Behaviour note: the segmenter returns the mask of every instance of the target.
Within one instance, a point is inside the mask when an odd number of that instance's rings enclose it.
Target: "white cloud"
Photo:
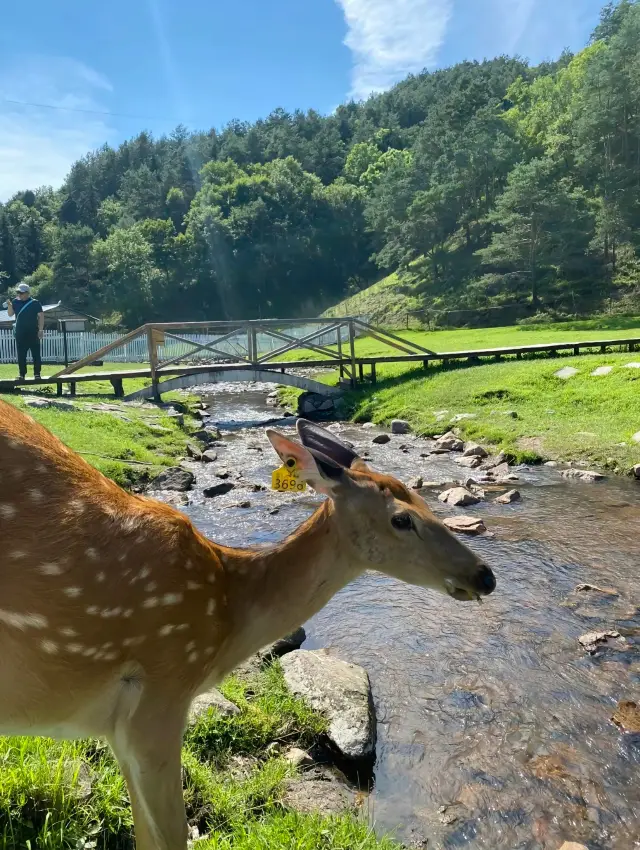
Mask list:
[[[114,132],[109,117],[90,113],[109,110],[105,99],[112,91],[112,85],[102,74],[80,62],[62,57],[21,57],[0,67],[0,202],[19,190],[46,185],[60,186],[74,161],[112,138]],[[19,101],[38,105],[25,106],[7,101]],[[86,113],[66,110],[87,110]]]
[[[373,92],[383,91],[408,74],[418,72],[435,64],[439,48],[443,42],[452,10],[453,0],[335,0],[342,8],[348,27],[345,43],[353,52],[354,64],[351,95],[356,99],[365,98]]]

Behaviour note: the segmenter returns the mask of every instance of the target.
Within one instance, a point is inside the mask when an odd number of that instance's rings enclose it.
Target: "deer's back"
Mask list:
[[[127,494],[65,446],[46,429],[10,405],[0,401],[0,695],[0,727],[37,723],[43,711],[50,722],[64,723],[76,708],[108,700],[133,678],[144,686],[159,681],[175,681],[177,692],[193,691],[214,665],[216,652],[226,630],[224,574],[215,548],[195,531],[187,518],[169,506]]]

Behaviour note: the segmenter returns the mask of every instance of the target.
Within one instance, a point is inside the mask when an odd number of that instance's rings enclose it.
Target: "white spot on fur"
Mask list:
[[[15,517],[17,511],[14,505],[10,504],[0,504],[0,515],[5,519],[11,519]]]
[[[76,643],[70,643],[65,646],[65,648],[68,652],[74,654],[78,654],[82,653],[84,649],[83,645]]]
[[[151,593],[157,589],[157,584],[155,581],[151,581],[146,584],[144,588],[145,592]]]
[[[210,598],[208,601],[206,610],[207,616],[213,616],[215,610],[216,604],[214,599]]]
[[[8,442],[8,446],[13,449],[17,449],[20,447],[20,443],[14,439],[10,439],[6,442]]]
[[[26,553],[22,550],[15,550],[10,553],[10,558],[14,560],[18,560],[23,559],[26,557]]]
[[[63,592],[68,596],[72,598],[76,598],[80,596],[82,592],[82,588],[75,586],[72,586],[64,588]]]
[[[207,581],[212,584],[215,583],[216,579],[216,575],[214,573],[210,573],[207,577]]]
[[[152,597],[148,597],[142,602],[142,607],[147,608],[154,608],[159,605],[159,601],[158,597]]]
[[[176,626],[176,631],[184,631],[188,629],[190,624],[186,623],[181,623]]]
[[[94,616],[98,614],[100,610],[98,606],[94,605],[93,605],[86,607],[86,613],[92,616]]]
[[[122,563],[123,562],[126,560],[127,554],[128,553],[123,553],[118,556],[118,562]]]
[[[139,571],[130,581],[130,584],[133,584],[140,580],[144,580],[150,575],[151,571],[148,566],[144,565]]]
[[[106,608],[101,610],[100,613],[101,618],[105,618],[105,619],[119,616],[122,612],[122,607],[117,607],[112,609]]]
[[[96,574],[96,581],[100,583],[105,581],[106,577],[106,573],[103,571],[101,571]]]
[[[91,547],[89,547],[85,550],[85,554],[87,558],[94,561],[98,560],[99,556],[98,553],[95,548]]]
[[[191,559],[187,559],[187,560],[184,565],[185,569],[187,570],[191,570],[193,566],[192,561]]]
[[[41,463],[38,463],[35,468],[38,473],[43,474],[47,472],[47,468],[45,464]]]
[[[190,663],[195,663],[198,659],[199,655],[198,652],[193,652],[188,655],[187,660]]]
[[[60,634],[66,637],[78,637],[78,632],[72,628],[68,627],[64,627],[59,630]]]
[[[214,647],[210,646],[205,648],[204,653],[206,656],[210,656],[214,653],[215,649]]]
[[[101,650],[104,650],[112,648],[114,646],[113,642],[106,642],[101,646]]]
[[[128,516],[123,519],[122,524],[123,530],[126,532],[131,532],[135,530],[140,524],[140,518],[133,516]]]
[[[202,588],[203,586],[202,584],[189,580],[186,585],[188,590],[198,590]]]
[[[14,467],[12,471],[12,473],[13,477],[19,480],[23,477],[23,472],[22,468],[18,467]]]
[[[86,657],[91,657],[97,653],[97,648],[95,647],[90,647],[86,649],[85,649],[82,654]]]
[[[175,629],[175,626],[172,624],[167,624],[163,626],[158,630],[158,635],[162,637],[170,635]]]
[[[103,654],[103,660],[111,661],[115,661],[118,657],[118,654],[115,652],[108,652]]]
[[[72,499],[69,503],[69,508],[79,515],[85,511],[86,507],[85,503],[81,500],[76,498],[77,499]]]
[[[133,616],[133,609],[127,609],[122,612],[122,616],[125,618],[129,618]]]
[[[38,614],[14,612],[0,609],[0,622],[23,630],[27,628],[31,628],[40,629],[45,628],[48,624],[47,618]]]
[[[44,563],[39,567],[39,571],[44,575],[53,576],[62,574],[62,570],[58,564],[54,562],[49,563]]]
[[[160,603],[166,606],[177,605],[183,601],[183,593],[168,593],[163,596]]]
[[[42,491],[36,488],[34,488],[29,491],[30,498],[34,501],[39,502],[44,498]]]
[[[56,654],[58,651],[58,646],[55,642],[48,640],[43,640],[41,643],[41,647],[43,651],[49,654]]]
[[[186,652],[190,652],[194,650],[196,646],[196,642],[195,641],[191,641],[186,644],[185,649]]]
[[[125,638],[122,642],[123,646],[128,647],[139,645],[146,640],[146,636],[137,636],[133,637]]]

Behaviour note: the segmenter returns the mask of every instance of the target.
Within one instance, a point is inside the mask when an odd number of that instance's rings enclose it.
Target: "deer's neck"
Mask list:
[[[304,623],[324,606],[332,596],[364,570],[357,562],[346,538],[341,532],[333,503],[328,499],[310,519],[281,544],[271,549],[248,551],[226,549],[221,554],[225,566],[230,633],[219,657],[225,673],[263,647],[287,634]]]

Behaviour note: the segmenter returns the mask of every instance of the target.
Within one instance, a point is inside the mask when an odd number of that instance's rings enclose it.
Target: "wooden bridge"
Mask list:
[[[49,376],[27,381],[0,379],[0,392],[7,392],[24,386],[55,385],[60,396],[66,383],[74,396],[78,382],[111,381],[116,397],[160,399],[163,392],[205,383],[249,381],[266,382],[294,386],[324,395],[331,395],[341,390],[299,374],[300,369],[330,368],[339,372],[341,385],[354,386],[365,379],[365,369],[369,372],[370,381],[376,383],[376,365],[386,363],[421,363],[426,369],[431,363],[461,360],[477,363],[483,358],[499,359],[505,356],[521,357],[537,353],[555,354],[561,351],[581,352],[619,347],[634,351],[640,344],[640,338],[576,341],[460,351],[435,352],[353,316],[330,319],[302,319],[146,324]],[[117,349],[140,337],[147,341],[148,362],[138,368],[97,371],[80,371],[96,364]],[[356,355],[357,337],[369,337],[393,350],[389,355],[369,356]],[[133,378],[149,378],[150,384],[125,396],[123,381]],[[186,334],[207,334],[205,342],[190,339]],[[316,327],[311,333],[295,334],[309,325]],[[304,351],[313,353],[313,359],[302,357]]]

